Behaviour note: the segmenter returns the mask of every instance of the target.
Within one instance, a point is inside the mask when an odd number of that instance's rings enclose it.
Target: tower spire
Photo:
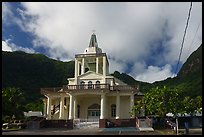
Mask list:
[[[95,30],[91,31],[93,32],[91,36],[91,38],[89,43],[89,47],[84,50],[84,53],[88,54],[97,53],[102,53],[102,49],[98,47],[97,39],[95,33],[94,35]]]
[[[91,35],[90,44],[89,42],[89,47],[98,47],[97,38],[96,40],[96,35],[94,34],[95,30],[93,30],[93,34]]]

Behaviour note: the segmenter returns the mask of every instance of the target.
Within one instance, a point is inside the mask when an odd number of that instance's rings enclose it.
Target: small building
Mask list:
[[[24,116],[27,117],[43,117],[43,115],[41,111],[27,111],[29,112],[24,112]]]
[[[107,121],[113,121],[117,126],[121,126],[125,125],[128,126],[127,123],[132,123],[133,127],[136,122],[129,122],[136,117],[130,114],[136,98],[140,99],[143,94],[139,91],[139,87],[135,85],[133,86],[128,85],[113,76],[109,74],[109,62],[106,53],[103,53],[101,48],[98,47],[97,39],[95,34],[93,33],[90,40],[89,46],[84,51],[84,53],[75,55],[75,78],[68,78],[68,84],[61,87],[51,88],[42,88],[41,92],[46,98],[44,101],[44,113],[47,119],[57,120],[61,119],[62,120],[78,120],[76,119],[95,121],[99,121],[99,128],[105,128]],[[144,110],[140,112],[143,112],[139,115],[144,116]]]
[[[26,128],[31,129],[36,129],[41,128],[42,124],[43,123],[44,124],[42,121],[46,120],[45,119],[41,111],[27,111],[29,112],[24,112],[24,116],[27,118],[26,123]]]

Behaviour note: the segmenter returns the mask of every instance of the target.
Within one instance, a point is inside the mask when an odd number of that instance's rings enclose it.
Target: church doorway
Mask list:
[[[92,105],[88,107],[88,119],[92,121],[92,120],[95,121],[97,120],[98,121],[100,117],[100,105],[98,104],[92,104]]]

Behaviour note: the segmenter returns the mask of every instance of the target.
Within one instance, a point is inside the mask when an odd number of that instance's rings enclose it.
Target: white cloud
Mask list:
[[[12,48],[8,46],[8,44],[4,41],[2,41],[2,51],[7,51],[12,52]]]
[[[164,66],[160,68],[161,67],[153,66],[148,66],[148,68],[144,70],[144,72],[139,74],[135,76],[136,80],[146,82],[152,83],[156,81],[154,80],[159,81],[164,80],[169,77],[171,77],[174,75],[171,72],[171,65],[168,64]]]
[[[26,48],[19,46],[18,46],[15,44],[9,41],[11,41],[9,38],[8,40],[2,41],[2,51],[11,51],[9,52],[16,51],[23,51],[27,53],[35,53],[35,50],[31,48],[27,48],[26,46]]]
[[[35,36],[33,43],[35,48],[41,47],[41,46],[47,49],[47,54],[53,58],[69,59],[73,59],[75,54],[83,52],[88,45],[92,29],[95,29],[99,46],[105,52],[111,57],[110,64],[110,72],[114,72],[116,70],[123,72],[128,70],[135,78],[152,81],[162,79],[171,73],[167,64],[173,65],[177,61],[188,13],[190,2],[171,2],[167,3],[157,2],[152,3],[150,2],[141,3],[136,2],[132,3],[120,2],[116,3],[108,2],[99,3],[101,2],[73,2],[61,3],[55,2],[50,3],[36,2],[22,2],[22,4],[25,9],[18,9],[17,11],[21,17],[21,19],[15,19],[15,22],[20,26],[23,31],[30,32]],[[184,62],[188,56],[189,53],[191,53],[198,48],[202,42],[202,24],[199,30],[194,43],[190,45],[198,24],[202,16],[202,2],[195,2],[193,5],[189,26],[182,54],[181,61]],[[159,75],[151,78],[146,75],[151,76],[154,70]],[[133,64],[132,70],[127,69],[127,63]],[[166,66],[163,68],[157,67],[159,66]],[[151,58],[153,61],[149,63]],[[144,72],[148,72],[145,76]]]
[[[126,64],[123,62],[112,59],[109,59],[109,71],[110,75],[112,73],[114,73],[114,71],[125,72],[125,71],[127,68]]]
[[[134,78],[135,77],[140,74],[143,74],[145,71],[145,69],[147,66],[145,62],[136,62],[133,66],[132,71],[131,69],[130,76],[131,74]]]
[[[15,45],[17,44],[11,43],[10,44],[10,45],[13,51],[23,51],[27,53],[35,53],[35,50],[30,48],[26,48],[19,46]]]
[[[6,2],[2,2],[2,21],[7,22],[9,23],[8,18],[9,17],[13,15],[11,9],[10,5],[8,5],[10,4]]]
[[[165,59],[167,62],[172,63],[178,59],[179,54],[183,37],[189,10],[190,4],[190,2],[181,2],[183,3],[174,4],[176,3],[171,3],[167,4],[165,8],[169,9],[173,9],[174,7],[174,10],[170,11],[164,10],[165,13],[168,18],[167,19],[169,25],[168,28],[168,32],[172,37],[172,39],[166,43],[169,48],[169,51],[167,55],[166,53]],[[192,45],[190,45],[195,34],[195,32],[200,21],[202,17],[202,4],[199,2],[193,2],[193,5],[190,18],[188,27],[184,44],[181,58],[181,62],[184,63],[189,55],[188,50],[191,49],[190,53],[191,53],[197,49],[200,45],[202,43],[202,39],[199,38],[202,36],[202,25],[201,25],[197,34],[196,40],[197,42]]]

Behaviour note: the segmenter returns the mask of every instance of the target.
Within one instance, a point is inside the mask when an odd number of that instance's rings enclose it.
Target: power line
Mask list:
[[[186,32],[188,25],[189,20],[192,7],[192,2],[191,2],[189,11],[186,25],[183,38],[181,47],[178,61],[175,71],[174,76],[175,77],[178,67],[180,60],[182,52],[184,42],[185,38]]]
[[[194,37],[191,43],[187,53],[187,58],[190,51],[192,45],[195,39],[195,37],[197,33],[201,23],[202,19],[200,19],[200,21],[197,27],[197,29],[195,33]]]

